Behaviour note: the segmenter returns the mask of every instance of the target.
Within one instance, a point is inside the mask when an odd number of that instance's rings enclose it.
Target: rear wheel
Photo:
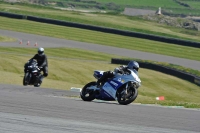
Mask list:
[[[138,90],[136,88],[132,87],[128,88],[126,92],[125,90],[126,90],[125,86],[120,89],[118,89],[117,94],[117,99],[119,104],[125,105],[129,104],[134,101],[137,97],[138,93]]]
[[[80,93],[80,95],[82,99],[82,100],[87,101],[91,101],[95,99],[95,92],[93,90],[87,89],[88,87],[96,85],[96,82],[91,82],[87,84],[86,84],[82,89]]]

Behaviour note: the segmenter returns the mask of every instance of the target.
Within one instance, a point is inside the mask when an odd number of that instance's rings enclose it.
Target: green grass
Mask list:
[[[199,11],[200,11],[199,5],[200,1],[182,0],[177,0],[186,5],[187,3],[187,6],[184,6],[180,4],[174,0],[150,0],[152,1],[146,0],[103,0],[84,1],[79,1],[75,2],[74,0],[70,0],[66,1],[58,0],[60,4],[55,5],[57,6],[61,5],[63,7],[69,7],[69,4],[71,4],[75,5],[75,8],[80,8],[93,9],[97,7],[98,6],[97,10],[98,9],[101,10],[105,10],[109,12],[123,12],[124,8],[127,7],[137,8],[148,9],[157,10],[160,6],[163,10],[164,11],[173,16],[176,15],[176,16],[185,15],[199,16],[200,15]],[[51,1],[53,0],[49,0],[47,1]]]
[[[58,26],[40,23],[25,21],[27,20],[15,20],[15,23],[13,23],[13,19],[3,18],[0,17],[1,22],[0,27],[2,27],[2,29],[6,29],[13,30],[30,33],[43,35],[50,36],[67,39],[80,41],[94,43],[105,45],[107,45],[124,48],[149,52],[174,56],[196,60],[200,60],[200,55],[198,54],[200,50],[196,48],[185,47],[176,45],[163,43],[159,42],[142,39],[127,37],[116,35],[111,34],[107,34],[99,32],[92,31],[73,28]],[[190,69],[175,65],[164,63],[152,62],[155,64],[159,64],[173,68],[174,68],[200,76],[200,72],[199,71]],[[55,48],[55,53],[57,52]],[[152,61],[148,61],[146,62],[150,62]],[[79,38],[76,37],[79,36]],[[34,27],[36,28],[31,28]]]
[[[79,49],[65,48],[45,48],[45,53],[51,57],[52,58],[60,59],[65,58],[84,60],[90,60],[107,61],[111,61],[109,60],[113,57],[119,58],[122,56],[113,55],[109,55],[104,53],[100,53],[92,51],[84,51]],[[33,55],[37,53],[37,49],[24,47],[25,48],[21,48],[15,47],[16,48],[10,47],[0,47],[0,53],[6,53],[12,55],[12,54],[16,54],[20,56],[22,56]],[[69,53],[71,54],[68,54]]]
[[[20,20],[14,19],[15,21],[13,24],[13,19],[6,18],[2,17],[0,17],[0,29],[3,29],[17,31],[28,33],[36,34],[55,37],[60,38],[71,40],[74,40],[83,42],[87,42],[91,43],[104,45],[117,47],[135,50],[153,53],[172,56],[183,58],[185,58],[195,60],[200,60],[200,49],[196,48],[182,46],[154,41],[143,39],[136,38],[117,35],[99,32],[74,28],[60,26],[48,24],[33,22],[25,20]]]
[[[0,4],[0,11],[2,11],[20,14],[36,16],[41,17],[67,21],[92,25],[114,28],[124,30],[139,32],[163,36],[178,38],[189,40],[198,41],[200,41],[200,36],[198,31],[194,31],[194,32],[191,36],[191,34],[187,32],[188,30],[180,28],[176,28],[165,25],[160,24],[153,22],[146,21],[138,17],[133,17],[121,15],[113,15],[97,13],[86,13],[71,11],[62,11],[60,10],[47,7],[34,5],[22,5],[24,4],[18,5],[19,4],[11,5],[7,4],[3,3],[4,4]]]
[[[183,8],[183,7],[176,3],[172,0],[150,0],[152,1],[146,0],[94,0],[94,1],[102,3],[112,3],[110,2],[121,5],[125,5],[137,7],[162,7],[167,8],[165,7],[172,8]]]
[[[165,9],[172,9],[170,10],[182,9],[187,10],[187,8],[179,4],[172,0],[154,0],[150,1],[148,0],[127,0],[102,0],[84,1],[78,1],[70,0],[66,1],[58,0],[56,4],[56,5],[47,4],[50,6],[70,7],[68,6],[74,4],[76,9],[82,8],[89,9],[104,10],[108,12],[112,12],[117,13],[123,12],[125,7],[143,8],[146,9],[152,9],[156,11],[159,7],[161,7]],[[53,0],[49,0],[47,1],[51,1]]]
[[[14,38],[4,36],[0,36],[0,42],[12,42],[17,40]]]
[[[81,88],[87,83],[91,81],[95,81],[95,78],[93,76],[93,70],[102,70],[106,71],[108,70],[112,70],[119,65],[114,64],[110,64],[110,59],[114,57],[118,58],[118,56],[95,52],[91,51],[87,51],[79,49],[65,48],[57,48],[56,50],[53,48],[46,48],[46,54],[49,58],[48,57],[49,67],[49,77],[45,78],[43,83],[41,87],[47,88],[51,88],[68,90],[72,87],[76,87]],[[179,105],[184,106],[188,108],[200,108],[200,90],[199,86],[178,78],[158,72],[146,69],[141,68],[139,72],[140,77],[142,81],[142,85],[139,89],[139,95],[135,102],[135,103],[152,104],[158,104],[170,106]],[[14,48],[0,47],[0,65],[0,79],[0,83],[7,84],[13,84],[22,85],[23,73],[23,67],[26,62],[36,53],[37,49],[35,48]],[[156,97],[165,95],[165,101],[156,101]],[[81,53],[81,57],[74,53]]]
[[[184,58],[199,60],[199,49],[168,44],[158,42],[135,38],[126,37],[117,35],[108,34],[86,30],[52,25],[22,20],[11,19],[0,17],[0,29],[12,30],[29,33],[50,36],[72,40],[95,43],[99,44],[138,50],[170,55],[173,56],[179,56],[179,53],[183,59]],[[71,87],[81,87],[88,82],[94,80],[93,74],[93,70],[111,70],[117,66],[109,63],[111,58],[124,58],[114,55],[110,55],[102,53],[98,53],[89,51],[84,51],[79,49],[59,48],[47,48],[45,51],[49,58],[49,76],[44,81],[41,87],[60,89],[68,89]],[[200,90],[199,86],[178,78],[154,71],[144,69],[140,69],[140,76],[143,84],[139,90],[139,95],[135,102],[147,104],[156,104],[154,103],[165,105],[178,105],[193,108],[200,108],[199,97]],[[0,61],[1,83],[8,84],[17,84],[22,85],[23,71],[24,63],[36,53],[36,49],[28,48],[10,48],[0,47]],[[165,95],[165,101],[156,101],[155,97]],[[83,18],[91,15],[97,19],[98,15],[94,14],[83,14]],[[149,24],[144,21],[143,25],[150,28]],[[164,28],[165,32],[173,32],[168,28]],[[110,16],[111,23],[118,19],[111,20],[116,17]],[[139,22],[134,24],[139,27],[141,22],[142,21],[138,20]],[[72,19],[74,14],[80,16],[80,13],[74,13]],[[153,29],[158,31],[157,27]],[[124,25],[129,24],[123,22]],[[80,57],[78,53],[82,53]],[[193,58],[197,56],[197,59]],[[188,36],[185,34],[180,34],[184,35]],[[105,19],[109,19],[109,17]]]

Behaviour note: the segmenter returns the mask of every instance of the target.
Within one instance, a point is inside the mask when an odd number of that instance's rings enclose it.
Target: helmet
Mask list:
[[[40,48],[42,47],[38,48],[38,55],[40,55],[40,56],[44,54],[44,48]]]
[[[139,69],[139,64],[135,61],[130,61],[127,66],[127,68],[131,69],[135,69],[137,72]]]

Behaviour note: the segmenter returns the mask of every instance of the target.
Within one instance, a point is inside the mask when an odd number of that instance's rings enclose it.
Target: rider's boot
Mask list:
[[[97,88],[100,88],[101,87],[103,83],[101,82],[103,82],[105,78],[104,74],[102,77],[97,80]]]
[[[107,79],[109,76],[110,78],[111,72],[109,71],[105,72],[104,72],[102,76],[98,79],[97,83],[97,87],[101,89],[103,85]]]
[[[42,83],[42,81],[44,77],[43,75],[40,75],[38,83],[38,85],[39,87]]]
[[[42,74],[40,77],[40,85],[42,83],[44,76]]]
[[[100,82],[99,84],[97,80],[97,87],[100,93],[101,91],[103,86],[105,82]]]
[[[99,88],[101,84],[101,83],[98,79],[97,84],[97,88]]]

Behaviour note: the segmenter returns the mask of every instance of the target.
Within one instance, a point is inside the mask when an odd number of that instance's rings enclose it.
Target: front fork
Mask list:
[[[41,80],[42,76],[42,74],[38,74],[40,75],[34,77],[35,79],[34,85],[35,84],[41,83],[42,78]]]
[[[30,84],[31,78],[31,73],[27,72],[24,73],[24,77],[23,81],[24,83],[22,84],[26,85]]]
[[[130,90],[131,92],[130,88],[135,86],[134,85],[132,82],[128,82],[127,84],[126,82],[126,85],[124,89],[121,93],[121,96],[124,98],[129,97],[131,95]]]

